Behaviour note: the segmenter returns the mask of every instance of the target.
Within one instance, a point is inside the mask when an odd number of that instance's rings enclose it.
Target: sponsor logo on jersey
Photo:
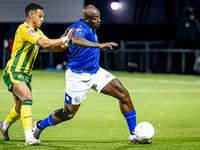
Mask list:
[[[81,31],[83,29],[79,27],[80,28],[76,28],[76,31]]]
[[[24,118],[31,118],[33,116],[24,116]]]
[[[35,31],[34,30],[30,30],[29,33],[30,36],[34,36],[35,35]]]

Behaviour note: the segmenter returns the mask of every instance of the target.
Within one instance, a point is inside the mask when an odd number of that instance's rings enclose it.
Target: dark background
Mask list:
[[[101,25],[97,32],[100,43],[105,42],[112,41],[118,43],[120,48],[120,40],[127,41],[164,41],[168,43],[164,48],[179,48],[200,49],[200,39],[198,27],[197,23],[200,19],[200,0],[118,0],[121,5],[119,10],[111,10],[110,6],[111,0],[85,0],[85,6],[91,4],[95,6],[100,10],[101,14]],[[1,65],[2,59],[3,39],[10,39],[14,37],[14,34],[18,26],[22,22],[16,23],[8,23],[0,23],[0,68],[3,68],[2,63]],[[68,26],[69,26],[73,23],[65,24],[46,24],[44,23],[40,29],[50,38],[56,38],[60,37]],[[185,74],[194,74],[192,67],[194,63],[195,59],[195,55],[190,53],[186,54],[186,65]],[[61,63],[66,60],[66,56],[67,52],[61,53],[54,53],[54,67],[59,63]],[[174,60],[173,62],[176,67],[172,69],[172,73],[181,73],[180,68],[180,64],[177,62],[180,60],[180,56],[177,54],[173,55]],[[111,63],[110,70],[116,70],[129,71],[129,69],[125,68],[120,69],[115,67]],[[165,71],[162,71],[162,65],[157,67],[157,69],[154,68],[154,72],[157,73],[157,72],[166,73]],[[104,66],[104,58],[101,54],[100,66]],[[38,58],[35,65],[35,68],[41,68]],[[42,54],[44,60],[47,59],[46,54]],[[48,63],[44,64],[42,68],[48,67]],[[193,8],[193,13],[188,11],[189,8]],[[195,19],[190,19],[191,15],[195,16]],[[165,57],[166,53],[160,55],[160,57]],[[187,23],[189,24],[189,27],[186,27]],[[145,71],[143,70],[135,70],[138,71]],[[115,57],[111,55],[110,57]]]

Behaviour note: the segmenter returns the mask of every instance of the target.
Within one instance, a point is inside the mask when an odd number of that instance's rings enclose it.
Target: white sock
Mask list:
[[[26,139],[27,140],[32,136],[33,138],[33,134],[31,129],[26,129],[28,130],[24,130]]]
[[[9,128],[11,124],[9,123],[5,120],[3,123],[3,128],[5,131],[9,129],[7,128]]]

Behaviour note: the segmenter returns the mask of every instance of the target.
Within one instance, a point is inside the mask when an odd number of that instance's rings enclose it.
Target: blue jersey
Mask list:
[[[69,58],[68,65],[67,63],[66,70],[69,68],[70,68],[72,72],[81,73],[81,72],[88,73],[96,73],[99,69],[100,68],[99,63],[100,53],[100,49],[95,47],[85,48],[78,47],[74,45],[71,43]],[[98,43],[98,39],[97,37],[96,30],[92,29],[86,24],[84,22],[81,18],[80,20],[72,25],[71,25],[69,29],[74,28],[75,28],[75,30],[72,36],[74,35],[78,35],[84,38],[89,41],[93,42]]]

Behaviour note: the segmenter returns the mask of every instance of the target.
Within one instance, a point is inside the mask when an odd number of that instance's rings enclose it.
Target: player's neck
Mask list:
[[[32,21],[30,19],[26,19],[26,23],[30,26],[33,27],[34,30],[36,28]]]

